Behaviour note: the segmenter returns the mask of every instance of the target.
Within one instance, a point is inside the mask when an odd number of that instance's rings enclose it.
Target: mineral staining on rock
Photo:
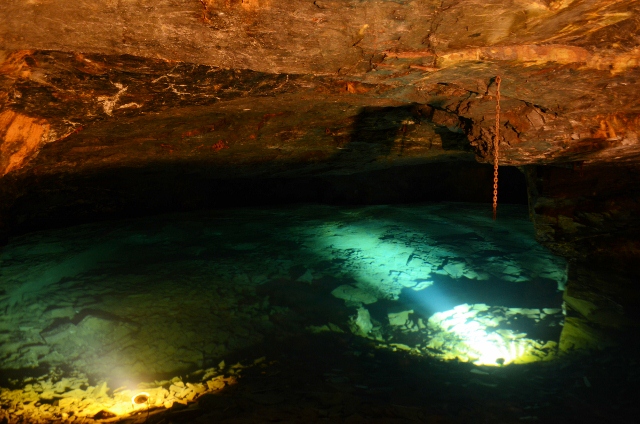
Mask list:
[[[17,113],[10,110],[6,110],[0,113],[0,139],[3,140],[0,144],[0,177],[14,170],[21,168],[41,147],[47,139],[49,135],[49,124],[43,119],[38,119]]]

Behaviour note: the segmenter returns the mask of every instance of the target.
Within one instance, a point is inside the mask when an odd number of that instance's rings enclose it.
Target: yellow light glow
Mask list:
[[[429,320],[429,327],[433,332],[433,336],[427,347],[443,353],[436,355],[447,360],[459,360],[477,365],[492,366],[500,366],[513,363],[518,364],[551,359],[556,343],[552,341],[541,343],[525,337],[526,333],[517,333],[509,329],[499,329],[500,323],[505,320],[505,316],[525,313],[532,314],[538,310],[498,307],[490,307],[484,304],[470,305],[457,305],[454,309],[434,314]]]
[[[38,401],[44,398],[41,391],[35,391],[34,386],[54,387],[51,380],[43,380],[29,385],[24,389],[10,390],[0,388],[0,405],[14,405],[10,410],[0,407],[0,421],[14,422],[49,423],[61,419],[66,420],[70,417],[77,417],[82,420],[114,420],[128,418],[147,410],[151,411],[171,408],[176,403],[187,405],[194,402],[204,394],[218,392],[228,386],[237,384],[237,374],[245,367],[241,366],[235,369],[236,375],[226,376],[213,369],[205,370],[201,380],[184,383],[177,377],[170,381],[147,383],[141,383],[138,389],[115,389],[111,394],[106,382],[84,388],[69,389],[61,394],[60,398],[55,405],[47,405],[44,410]],[[68,377],[67,381],[76,380],[82,383],[89,383],[85,376],[77,379]]]
[[[131,401],[134,406],[137,405],[142,405],[149,404],[150,402],[150,394],[146,392],[141,392],[131,397]]]

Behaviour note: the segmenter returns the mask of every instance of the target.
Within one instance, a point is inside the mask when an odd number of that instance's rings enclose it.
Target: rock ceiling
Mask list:
[[[489,160],[495,116],[495,76],[502,76],[501,163],[512,165],[636,160],[640,152],[640,104],[636,89],[640,74],[640,1],[602,0],[437,1],[425,0],[175,0],[153,1],[105,0],[6,0],[0,6],[0,175],[38,166],[51,172],[113,164],[138,164],[153,161],[192,159],[240,166],[268,162],[307,164],[337,160],[350,164],[386,158],[388,162],[429,157],[431,147],[466,135],[479,160]]]

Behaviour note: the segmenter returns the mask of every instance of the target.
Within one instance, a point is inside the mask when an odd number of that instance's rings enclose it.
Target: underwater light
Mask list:
[[[140,392],[132,397],[131,400],[132,404],[137,405],[141,405],[149,402],[150,396],[150,394],[146,392]]]
[[[471,352],[478,352],[478,358],[472,361],[475,365],[494,366],[501,366],[516,362],[525,353],[517,341],[509,340],[505,340],[500,337],[494,337],[495,333],[488,333],[484,331],[478,331],[476,335],[473,339],[466,339],[465,342]]]
[[[500,325],[510,316],[518,316],[522,319],[539,319],[542,312],[538,309],[527,309],[490,306],[484,304],[464,305],[457,306],[451,310],[436,313],[429,318],[429,326],[432,336],[427,346],[433,351],[442,352],[435,355],[447,360],[459,360],[477,365],[492,366],[501,366],[511,364],[521,364],[552,359],[557,346],[556,342],[552,341],[540,342],[527,337],[526,333],[515,331]]]

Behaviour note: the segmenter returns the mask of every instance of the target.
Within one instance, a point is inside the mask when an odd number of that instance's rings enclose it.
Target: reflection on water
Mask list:
[[[524,206],[502,206],[500,219],[494,223],[483,205],[449,204],[350,208],[321,206],[213,211],[89,225],[35,233],[16,238],[1,251],[0,292],[0,369],[26,375],[60,368],[108,383],[109,387],[158,379],[215,366],[232,353],[261,343],[267,336],[285,339],[296,333],[346,332],[373,341],[378,347],[479,364],[497,365],[538,360],[553,356],[562,323],[561,294],[566,278],[566,264],[536,243]]]

